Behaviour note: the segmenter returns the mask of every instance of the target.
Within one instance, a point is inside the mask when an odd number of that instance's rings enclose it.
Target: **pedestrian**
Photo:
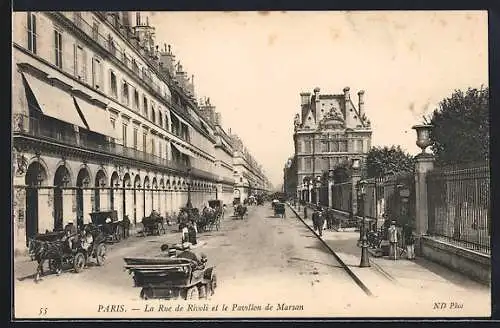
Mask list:
[[[415,239],[413,235],[413,230],[411,224],[410,225],[409,223],[405,225],[404,230],[404,234],[407,252],[407,259],[410,260],[414,260],[415,258],[415,254],[414,247]]]
[[[304,214],[304,219],[307,219],[307,208],[305,205],[303,210]]]
[[[396,226],[396,221],[391,221],[391,223],[388,229],[388,236],[390,245],[389,252],[389,257],[394,260],[397,260],[397,253],[399,238],[399,234],[398,230]]]

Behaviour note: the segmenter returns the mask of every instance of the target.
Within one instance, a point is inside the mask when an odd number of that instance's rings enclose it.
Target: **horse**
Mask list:
[[[34,281],[36,282],[40,281],[40,277],[44,275],[43,267],[45,260],[53,261],[56,266],[56,273],[60,274],[62,270],[62,264],[64,253],[65,241],[60,240],[54,241],[42,241],[33,239],[29,239],[29,247],[28,245],[29,254],[32,260],[36,260],[38,264],[36,273]]]

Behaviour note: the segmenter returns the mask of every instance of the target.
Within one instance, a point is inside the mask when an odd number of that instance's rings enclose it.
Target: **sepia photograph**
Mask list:
[[[488,44],[488,11],[15,11],[12,15],[12,220],[12,319],[121,319],[314,318],[337,319],[364,318],[458,318],[491,316],[491,237]]]

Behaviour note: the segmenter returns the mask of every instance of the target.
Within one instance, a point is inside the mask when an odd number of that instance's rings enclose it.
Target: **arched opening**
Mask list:
[[[30,238],[34,237],[38,232],[38,187],[42,185],[47,178],[47,174],[42,165],[38,162],[34,162],[29,165],[25,178],[26,189],[25,216],[25,222],[26,244],[28,246],[29,237]]]
[[[53,194],[54,200],[53,202],[54,206],[54,230],[63,230],[63,217],[64,213],[63,206],[63,188],[67,186],[70,182],[70,177],[68,169],[62,164],[57,170],[54,177],[54,196]]]
[[[90,174],[86,168],[82,168],[79,172],[77,176],[76,186],[79,188],[76,190],[77,220],[77,226],[79,227],[83,226],[84,222],[84,201],[83,188],[87,188],[90,182]]]
[[[106,176],[103,170],[99,170],[96,175],[95,180],[94,201],[94,211],[100,211],[101,209],[100,193],[105,191],[100,189],[100,188],[104,188],[106,185]]]
[[[119,187],[119,183],[118,181],[119,179],[118,174],[117,172],[113,172],[110,182],[110,209],[113,210],[115,209],[115,189]]]
[[[138,197],[137,195],[138,191],[141,187],[140,182],[140,178],[138,174],[135,176],[134,183],[133,201],[134,207],[134,225],[138,224],[137,223],[137,218],[139,213],[142,213],[142,211],[138,212],[139,210],[143,210],[141,209],[137,209],[137,205]]]

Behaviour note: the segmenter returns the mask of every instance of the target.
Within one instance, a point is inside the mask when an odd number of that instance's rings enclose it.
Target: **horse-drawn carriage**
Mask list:
[[[282,218],[285,218],[285,204],[281,202],[276,202],[278,203],[273,203],[274,215],[274,216],[278,216]]]
[[[101,230],[91,224],[84,226],[82,231],[74,235],[68,235],[63,231],[48,232],[43,234],[39,234],[29,240],[28,251],[31,259],[38,262],[37,270],[35,276],[37,282],[44,273],[43,267],[46,260],[48,262],[49,270],[53,273],[61,273],[63,269],[73,268],[76,273],[81,272],[88,262],[90,258],[94,258],[99,266],[104,265],[106,249],[104,242],[105,238]]]
[[[205,267],[206,260],[200,264],[193,260],[185,258],[174,258],[150,257],[148,258],[123,258],[126,263],[125,268],[128,269],[129,273],[133,273],[134,286],[142,288],[140,294],[142,299],[180,299],[190,300],[205,299],[214,294],[217,283],[214,267]]]
[[[234,213],[234,217],[235,217],[238,219],[244,219],[247,214],[247,206],[241,204],[237,204],[239,205],[236,205]]]
[[[121,241],[124,236],[126,235],[125,231],[128,231],[130,222],[128,220],[118,221],[117,214],[117,210],[108,210],[106,211],[98,211],[90,213],[91,219],[93,224],[99,227],[104,234],[106,241],[112,243]]]
[[[142,236],[151,235],[159,235],[164,234],[166,233],[166,229],[165,225],[166,221],[164,217],[160,216],[156,211],[152,211],[152,212],[149,216],[142,219],[143,230],[142,231]]]

